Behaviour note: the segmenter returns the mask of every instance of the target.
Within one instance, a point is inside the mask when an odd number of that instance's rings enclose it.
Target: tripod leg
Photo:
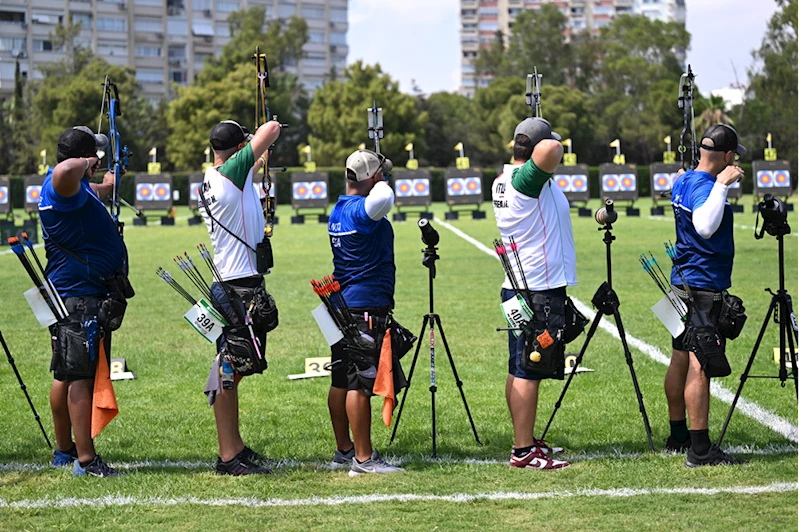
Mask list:
[[[26,387],[17,368],[14,360],[3,336],[1,331],[0,334],[0,341],[7,357],[7,359],[13,370],[17,378],[21,388],[33,413],[34,417],[38,424],[49,448],[52,449],[52,445],[29,395]]]
[[[626,336],[618,309],[617,307],[614,311],[614,316],[624,350],[626,360],[629,368],[637,399],[647,435],[650,448],[653,454],[655,451],[650,424],[646,412],[641,391],[633,365],[632,355],[628,346]]]
[[[479,438],[463,389],[463,383],[460,379],[449,347],[444,332],[439,315],[436,314],[434,317],[440,333],[442,341],[452,369],[466,412],[474,435],[476,441],[479,445],[483,445]]]
[[[799,399],[799,383],[797,371],[797,364],[795,348],[795,336],[796,332],[793,328],[793,323],[795,323],[795,318],[792,307],[790,298],[784,293],[782,304],[784,308],[782,313],[780,322],[782,331],[780,336],[787,340],[788,347],[788,351],[792,366],[792,371],[796,395]],[[782,353],[785,353],[784,348]]]
[[[744,371],[741,376],[739,385],[729,410],[727,417],[723,426],[716,446],[720,447],[733,414],[734,410],[750,371],[757,352],[766,330],[771,316],[775,309],[777,302],[777,297],[773,296],[761,328],[747,364]]]
[[[577,372],[577,369],[581,363],[587,348],[603,316],[601,312],[597,312],[595,317],[590,327],[585,340],[576,360],[571,372],[564,386],[558,399],[555,404],[554,410],[549,419],[541,436],[541,440],[545,439],[547,433],[553,421],[555,416],[561,405],[564,397],[570,385],[572,380]]]
[[[425,315],[423,320],[422,329],[418,337],[417,345],[410,370],[406,380],[407,382],[407,387],[403,390],[403,394],[401,402],[390,440],[389,445],[393,443],[397,432],[407,395],[410,388],[413,375],[420,351],[421,345],[421,338],[427,326],[429,316]]]
[[[429,333],[430,357],[430,386],[429,390],[431,393],[431,428],[432,450],[432,457],[437,458],[436,417],[435,395],[437,390],[436,379],[435,356],[435,331],[434,314],[430,314],[428,320],[430,328]]]

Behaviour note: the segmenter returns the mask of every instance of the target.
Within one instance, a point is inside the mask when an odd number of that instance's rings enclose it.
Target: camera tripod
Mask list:
[[[784,235],[790,233],[790,228],[786,221],[784,225],[776,227],[772,233],[776,232],[778,243],[779,269],[779,289],[775,294],[770,288],[764,289],[772,295],[771,301],[761,328],[745,369],[740,378],[740,382],[718,440],[717,445],[720,447],[739,398],[746,382],[750,378],[778,378],[783,388],[790,375],[793,379],[797,398],[799,398],[799,386],[796,355],[797,324],[792,305],[792,300],[785,287],[784,254]],[[780,331],[779,346],[780,355],[778,376],[758,376],[749,374],[772,314],[774,320],[779,326]],[[787,371],[788,357],[790,357],[791,373]],[[758,239],[763,237],[762,230],[760,235],[754,235]]]
[[[441,322],[440,316],[434,312],[434,280],[436,273],[435,261],[439,259],[435,245],[438,240],[438,236],[435,232],[435,242],[429,243],[423,251],[423,265],[428,268],[429,284],[429,313],[424,315],[421,329],[415,352],[407,379],[407,387],[404,392],[389,444],[393,443],[397,433],[405,403],[422,344],[421,339],[425,331],[429,327],[430,373],[431,411],[432,429],[432,458],[437,457],[436,421],[436,408],[435,397],[437,391],[435,357],[435,328],[437,327],[447,355],[465,409],[477,444],[482,445],[477,432],[463,389],[463,383],[459,377]],[[420,226],[422,221],[427,222],[427,220],[421,219]],[[423,241],[425,232],[423,227]]]
[[[633,365],[632,355],[627,343],[626,335],[618,308],[621,302],[612,286],[611,244],[616,238],[612,233],[612,224],[616,219],[617,214],[613,210],[612,201],[608,200],[606,213],[601,208],[597,215],[597,221],[604,225],[597,230],[605,232],[603,240],[606,247],[606,259],[607,281],[602,283],[592,299],[592,303],[598,311],[592,322],[584,342],[570,374],[556,403],[553,411],[540,438],[544,439],[558,411],[588,347],[603,316],[606,315],[614,317],[629,370],[651,451],[654,452],[654,447],[651,429],[645,408],[642,395]]]

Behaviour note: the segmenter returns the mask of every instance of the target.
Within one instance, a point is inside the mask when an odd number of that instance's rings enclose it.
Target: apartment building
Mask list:
[[[50,36],[58,23],[65,20],[67,13],[71,13],[74,22],[80,21],[82,28],[76,41],[111,63],[135,68],[137,81],[141,84],[144,96],[154,103],[172,96],[171,83],[186,85],[194,79],[208,57],[219,54],[230,39],[230,29],[227,19],[231,12],[256,5],[265,5],[267,19],[297,16],[305,18],[309,27],[309,39],[304,48],[304,58],[287,69],[297,74],[301,83],[311,92],[324,83],[332,69],[343,70],[347,60],[348,0],[1,0],[0,5],[0,98],[7,98],[13,93],[15,62],[19,58],[22,73],[35,80],[42,75],[37,67],[43,63],[63,60],[65,52],[56,49]]]
[[[476,78],[473,62],[480,48],[494,41],[497,31],[501,31],[505,35],[509,35],[516,15],[527,9],[538,9],[544,4],[555,4],[568,19],[566,38],[573,32],[588,30],[598,32],[601,27],[611,22],[615,16],[626,14],[637,14],[664,21],[676,21],[685,23],[685,0],[460,0],[461,36],[461,83],[460,92],[471,97],[477,88],[488,84],[490,77]]]

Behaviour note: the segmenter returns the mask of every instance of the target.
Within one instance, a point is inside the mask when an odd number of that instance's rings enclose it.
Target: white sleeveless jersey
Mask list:
[[[258,193],[252,183],[252,169],[248,171],[242,190],[230,179],[224,176],[215,167],[207,168],[203,182],[203,194],[215,219],[254,249],[264,239],[264,217]],[[259,275],[256,268],[256,254],[210,219],[200,199],[200,210],[209,232],[214,251],[214,262],[224,281]]]
[[[511,183],[514,170],[523,166],[507,164],[494,182],[492,188],[493,207],[498,228],[510,255],[510,236],[515,239],[525,276],[530,290],[536,291],[577,285],[575,249],[571,223],[569,203],[562,191],[553,186],[551,179],[544,185],[538,198],[531,198],[517,191]],[[510,262],[516,276],[523,289],[523,281],[515,260],[511,255]],[[511,285],[506,275],[503,288],[511,289]]]

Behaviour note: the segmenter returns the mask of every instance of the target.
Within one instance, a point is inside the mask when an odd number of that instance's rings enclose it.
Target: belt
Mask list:
[[[712,301],[722,301],[722,293],[702,290],[698,290],[694,289],[691,294],[698,292],[703,295],[708,295],[712,294]],[[680,298],[684,300],[690,300],[689,296],[687,292],[673,285],[672,284],[671,288],[674,294]]]

